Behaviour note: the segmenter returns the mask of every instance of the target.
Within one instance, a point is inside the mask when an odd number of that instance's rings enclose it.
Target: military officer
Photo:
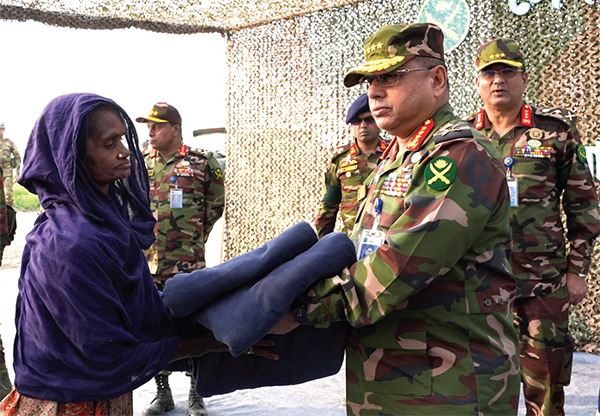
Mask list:
[[[349,415],[448,415],[452,414],[517,415],[520,370],[516,331],[513,324],[512,305],[516,288],[507,253],[510,243],[508,190],[504,171],[499,154],[489,139],[454,116],[450,102],[441,28],[431,23],[385,25],[365,42],[366,62],[350,70],[343,81],[347,87],[361,84],[367,90],[371,112],[378,126],[394,136],[380,163],[358,193],[361,204],[353,233],[358,245],[357,251],[365,256],[340,275],[319,281],[297,300],[291,311],[297,322],[321,326],[337,320],[348,320],[352,326],[346,349],[347,411]],[[294,326],[281,323],[273,331],[279,333]]]
[[[13,189],[13,183],[17,180],[20,173],[21,163],[21,157],[15,144],[9,139],[4,137],[5,127],[4,122],[0,122],[0,162],[2,169],[2,173],[4,181],[4,191],[7,204],[13,206],[14,204]],[[16,171],[16,175],[12,174],[15,169]]]
[[[150,270],[159,289],[163,290],[166,280],[179,273],[190,272],[205,267],[205,244],[216,221],[222,216],[224,209],[224,181],[223,172],[212,154],[188,147],[183,143],[181,128],[182,119],[177,109],[168,103],[160,102],[155,104],[147,117],[139,117],[135,121],[147,124],[149,132],[149,143],[152,149],[145,157],[150,180],[151,206],[157,220],[156,233],[156,241],[146,253]],[[162,372],[156,377],[157,395],[145,412],[146,416],[161,415],[175,407],[168,381],[168,372]],[[196,394],[194,381],[192,377],[190,388],[188,414],[194,416],[208,415],[203,400]]]
[[[370,112],[367,95],[363,94],[351,104],[346,117],[346,123],[351,125],[353,141],[335,150],[325,175],[325,187],[323,196],[315,223],[318,236],[322,237],[334,230],[336,219],[338,211],[343,221],[343,232],[350,234],[352,230],[358,209],[357,192],[371,172],[376,166],[387,144],[380,136],[380,130]]]
[[[568,328],[569,305],[576,305],[585,297],[587,290],[586,276],[590,266],[594,242],[600,230],[598,205],[594,182],[586,161],[585,149],[581,142],[576,126],[577,117],[567,109],[532,106],[524,102],[523,96],[528,80],[524,56],[516,40],[498,38],[485,43],[478,48],[475,65],[477,72],[474,84],[485,106],[468,118],[475,128],[489,136],[504,158],[511,199],[510,220],[513,240],[512,265],[518,283],[515,313],[519,331],[523,390],[528,415],[564,415],[564,387],[570,383],[573,345]],[[567,230],[563,228],[561,217],[561,201],[566,220]]]

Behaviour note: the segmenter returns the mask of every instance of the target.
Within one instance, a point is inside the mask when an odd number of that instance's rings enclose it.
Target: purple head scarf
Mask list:
[[[111,399],[126,393],[145,383],[166,366],[178,343],[172,320],[155,288],[142,250],[153,243],[154,219],[150,210],[147,173],[132,122],[123,109],[111,100],[92,94],[71,94],[52,99],[39,118],[29,138],[19,183],[38,196],[45,210],[38,218],[27,238],[23,256],[15,320],[17,329],[14,350],[15,387],[19,393],[29,397],[60,402],[79,402]],[[105,195],[87,172],[85,161],[90,112],[101,105],[109,105],[119,113],[127,129],[126,138],[132,166],[129,178],[115,182]]]

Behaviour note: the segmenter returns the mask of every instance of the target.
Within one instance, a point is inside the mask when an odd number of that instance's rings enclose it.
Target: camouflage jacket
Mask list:
[[[505,174],[499,154],[489,139],[455,117],[447,104],[421,126],[402,155],[395,140],[391,143],[380,164],[368,179],[353,236],[357,238],[362,230],[371,228],[375,219],[374,203],[379,197],[383,202],[379,229],[385,232],[387,238],[381,247],[336,277],[319,281],[299,300],[306,305],[309,324],[326,325],[330,321],[347,319],[353,327],[347,345],[347,406],[349,415],[403,414],[418,415],[444,414],[515,415],[519,394],[519,361],[517,337],[513,323],[512,308],[516,288],[507,253],[510,244],[508,192]]]
[[[5,170],[9,172],[13,169],[17,169],[17,174],[20,174],[21,158],[17,148],[15,144],[9,139],[5,138],[0,139],[0,166]]]
[[[151,273],[158,275],[170,275],[183,272],[188,272],[205,267],[205,243],[214,225],[224,212],[224,182],[223,173],[216,159],[209,153],[194,149],[182,144],[179,151],[168,161],[163,161],[157,151],[153,150],[147,155],[146,160],[150,180],[151,206],[157,220],[156,231],[156,242],[145,252]],[[182,208],[171,208],[171,191],[177,188],[182,190]]]
[[[387,147],[387,143],[381,139],[377,150],[368,156],[361,151],[355,139],[352,143],[340,147],[335,150],[331,161],[325,174],[325,183],[323,196],[315,222],[315,227],[320,238],[334,231],[338,210],[343,222],[343,232],[349,234],[353,227],[359,204],[357,200],[357,192],[372,171],[377,165],[381,156]]]
[[[589,269],[594,242],[600,231],[600,217],[594,181],[586,161],[585,152],[575,125],[577,118],[574,114],[559,108],[549,109],[523,104],[520,124],[502,137],[495,133],[484,109],[467,118],[476,128],[493,139],[503,157],[511,157],[513,162],[509,174],[518,180],[518,207],[511,207],[510,217],[513,242],[512,260],[514,273],[518,281],[518,297],[537,296],[553,292],[566,285],[566,271],[586,276]],[[567,235],[564,230],[560,212],[561,196],[563,209],[566,216]],[[568,237],[571,246],[565,245]]]

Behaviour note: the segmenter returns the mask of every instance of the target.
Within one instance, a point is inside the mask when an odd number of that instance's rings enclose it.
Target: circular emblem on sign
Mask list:
[[[443,156],[436,158],[429,162],[425,170],[425,178],[427,185],[436,190],[445,190],[453,183],[456,177],[457,170],[455,162],[451,158]]]
[[[586,150],[584,145],[583,144],[579,144],[577,148],[577,152],[578,158],[581,163],[585,163],[587,158],[586,157]]]
[[[425,0],[422,6],[418,22],[429,22],[438,25],[442,30],[444,34],[444,48],[446,54],[456,48],[465,38],[469,30],[470,22],[470,12],[466,0]]]

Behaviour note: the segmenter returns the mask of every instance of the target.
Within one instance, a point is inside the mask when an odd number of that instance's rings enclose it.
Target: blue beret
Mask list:
[[[368,112],[370,111],[367,93],[364,93],[355,100],[351,105],[348,110],[346,118],[346,124],[348,124],[361,113]]]

